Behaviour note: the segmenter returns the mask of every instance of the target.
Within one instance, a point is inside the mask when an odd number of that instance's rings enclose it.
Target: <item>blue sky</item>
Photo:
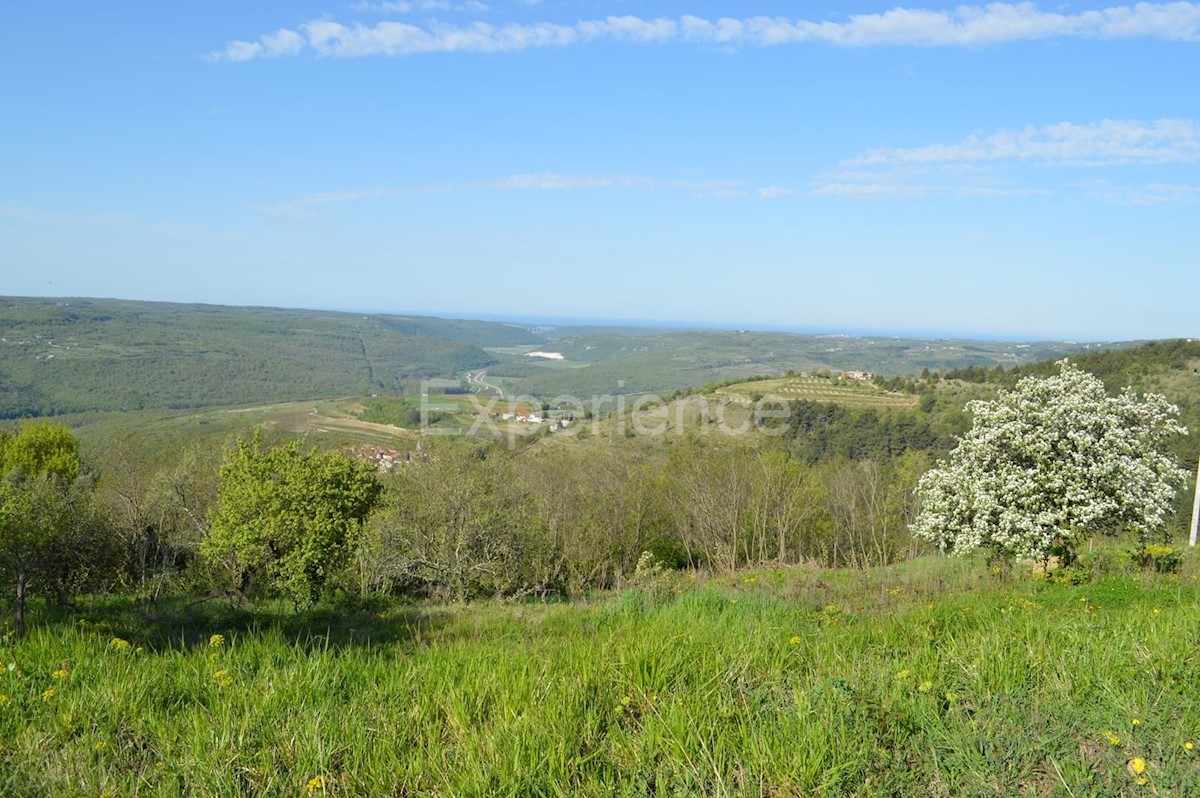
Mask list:
[[[0,153],[0,292],[478,315],[650,319],[773,328],[1101,340],[1197,335],[1200,330],[1200,3],[950,4],[461,0],[229,3],[9,3],[0,14]]]

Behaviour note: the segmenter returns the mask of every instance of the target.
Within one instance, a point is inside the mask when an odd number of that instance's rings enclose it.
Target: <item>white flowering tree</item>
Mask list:
[[[1169,437],[1188,432],[1178,421],[1178,409],[1156,393],[1139,397],[1131,388],[1115,397],[1108,396],[1100,380],[1063,360],[1058,375],[1047,378],[1024,377],[1011,391],[1002,390],[993,401],[972,401],[973,425],[947,459],[923,476],[917,489],[923,507],[912,527],[913,534],[951,552],[962,553],[985,547],[1001,555],[1045,560],[1059,547],[1070,556],[1079,542],[1098,532],[1131,529],[1144,535],[1162,527],[1183,472],[1163,448]]]

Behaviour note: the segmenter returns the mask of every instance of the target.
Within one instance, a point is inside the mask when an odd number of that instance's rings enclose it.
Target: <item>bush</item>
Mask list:
[[[1151,569],[1158,573],[1170,574],[1179,572],[1183,562],[1183,552],[1174,546],[1163,544],[1152,544],[1146,543],[1132,550],[1130,554],[1132,560],[1143,568]]]

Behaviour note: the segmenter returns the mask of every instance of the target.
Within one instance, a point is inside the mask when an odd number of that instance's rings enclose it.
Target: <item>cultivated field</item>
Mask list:
[[[847,379],[835,379],[811,376],[813,377],[787,377],[769,380],[756,380],[724,387],[717,390],[715,395],[753,396],[757,395],[776,396],[792,401],[801,399],[813,402],[826,402],[852,407],[873,407],[879,409],[916,408],[919,398],[913,395],[884,391],[870,382]]]

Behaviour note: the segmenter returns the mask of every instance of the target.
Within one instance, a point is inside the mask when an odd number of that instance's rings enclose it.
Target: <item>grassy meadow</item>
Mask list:
[[[98,599],[62,616],[41,610],[25,640],[0,645],[0,795],[26,796],[276,795],[527,796],[1183,795],[1200,793],[1200,565],[1190,552],[1179,575],[1152,574],[1126,566],[1095,569],[1089,582],[1075,586],[1046,583],[1020,567],[1008,574],[981,561],[928,557],[873,571],[767,568],[709,581],[683,574],[651,574],[627,589],[575,603],[482,602],[463,605],[383,604],[353,607],[325,605],[302,615],[270,604],[242,610],[222,601],[150,606]]]

